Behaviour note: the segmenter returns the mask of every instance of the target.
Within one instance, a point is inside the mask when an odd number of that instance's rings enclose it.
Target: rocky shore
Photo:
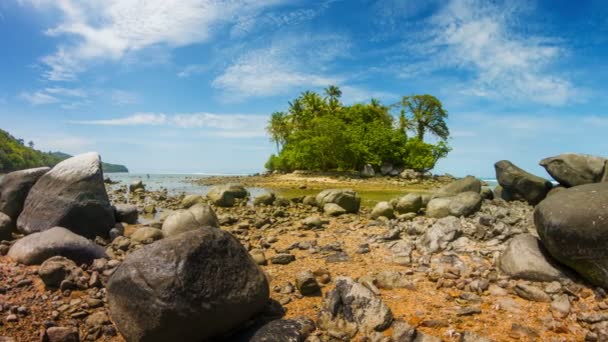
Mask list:
[[[569,153],[540,161],[559,185],[526,172],[507,160],[495,164],[499,187],[491,192],[476,178],[414,180],[428,189],[436,186],[428,195],[414,193],[381,201],[372,208],[363,207],[356,187],[334,189],[336,183],[316,181],[298,185],[298,175],[258,176],[253,182],[258,185],[261,178],[282,179],[290,187],[307,187],[317,190],[315,195],[292,197],[270,192],[250,199],[248,178],[229,179],[241,183],[218,184],[205,196],[169,196],[165,191],[148,191],[142,181],[125,188],[104,183],[99,155],[92,153],[71,158],[52,168],[18,171],[4,176],[0,185],[0,341],[447,341],[604,341],[608,339],[608,275],[605,255],[608,230],[606,159]],[[387,184],[387,179],[351,177],[354,184]],[[413,184],[397,177],[391,181]]]

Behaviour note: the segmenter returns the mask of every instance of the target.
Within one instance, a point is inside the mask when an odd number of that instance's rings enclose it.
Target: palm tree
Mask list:
[[[269,123],[266,129],[271,138],[271,141],[275,142],[277,150],[277,154],[280,153],[280,150],[285,143],[289,132],[287,121],[285,113],[281,112],[273,112],[270,117]]]
[[[445,121],[448,116],[447,112],[443,107],[440,101],[432,95],[414,95],[412,96],[404,96],[400,102],[396,105],[402,108],[404,112],[404,117],[407,112],[411,115],[410,123],[415,128],[417,138],[422,142],[427,131],[445,141],[449,136],[449,130]]]
[[[331,85],[324,89],[325,94],[331,99],[336,99],[336,100],[341,97],[342,93],[338,86],[332,85]]]

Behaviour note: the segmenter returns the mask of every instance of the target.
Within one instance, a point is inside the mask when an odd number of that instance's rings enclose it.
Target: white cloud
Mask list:
[[[162,125],[167,122],[167,118],[165,114],[145,113],[136,113],[132,115],[127,117],[110,119],[99,120],[81,121],[71,121],[70,123],[76,124],[91,125],[114,126],[123,126],[146,125]]]
[[[461,89],[461,93],[481,97],[518,99],[553,105],[562,105],[574,99],[579,93],[568,80],[550,70],[549,66],[566,53],[558,39],[541,36],[519,34],[517,30],[518,20],[525,10],[523,3],[508,2],[504,5],[476,0],[452,0],[430,19],[430,27],[422,35],[414,35],[411,42],[404,44],[404,49],[416,59],[401,70],[401,76],[410,77],[447,68],[467,70],[473,73],[473,80]]]
[[[110,119],[81,121],[72,121],[69,123],[85,125],[120,126],[164,126],[181,128],[186,129],[205,129],[204,133],[216,136],[234,138],[242,138],[261,137],[265,136],[265,127],[267,123],[268,117],[261,115],[225,114],[201,113],[176,114],[170,115],[161,113],[136,113],[126,117]]]
[[[44,135],[42,136],[34,136],[32,140],[34,141],[36,149],[44,151],[59,151],[74,154],[85,152],[96,143],[92,139],[74,136],[56,135]]]
[[[50,80],[59,81],[74,80],[79,72],[86,68],[86,62],[93,60],[119,60],[129,53],[160,45],[175,47],[208,41],[220,25],[232,23],[239,18],[254,16],[266,8],[286,2],[287,0],[107,0],[20,0],[21,3],[29,3],[38,8],[57,8],[63,15],[62,21],[56,26],[45,31],[49,36],[68,36],[76,38],[76,44],[59,46],[56,53],[41,59],[48,68],[43,75]]]
[[[196,64],[192,64],[185,67],[181,70],[181,71],[177,73],[177,76],[181,78],[185,78],[198,74],[204,73],[210,70],[211,66],[210,65]]]
[[[123,90],[115,89],[110,91],[110,96],[111,100],[114,104],[121,105],[131,104],[138,103],[139,101],[139,95],[133,92]]]
[[[43,89],[45,92],[50,94],[71,97],[78,97],[82,98],[87,97],[87,96],[86,92],[82,89],[77,88],[69,89],[71,88],[55,87],[51,87]]]
[[[19,97],[33,105],[37,105],[50,104],[59,102],[59,99],[42,91],[35,92],[24,92],[20,93]]]
[[[249,97],[260,96],[270,96],[292,92],[295,88],[312,87],[323,87],[341,82],[343,78],[335,75],[330,75],[325,72],[327,65],[337,58],[347,54],[351,43],[341,36],[333,35],[305,36],[284,35],[276,38],[268,47],[253,50],[243,55],[234,62],[219,76],[211,83],[214,87],[223,91],[225,100],[241,100]]]

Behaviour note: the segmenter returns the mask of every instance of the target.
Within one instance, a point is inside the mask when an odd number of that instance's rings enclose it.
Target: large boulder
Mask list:
[[[593,284],[608,288],[608,205],[608,183],[597,183],[573,187],[559,192],[547,198],[536,207],[534,214],[534,221],[542,242],[551,255],[560,262],[572,268]]]
[[[289,342],[304,342],[315,329],[315,323],[309,317],[298,317],[291,319],[278,319],[267,323],[260,327],[257,327],[251,331],[247,331],[237,336],[232,337],[232,340],[236,342],[270,342],[274,341]]]
[[[393,206],[388,202],[384,201],[376,204],[376,205],[372,211],[371,216],[374,220],[380,217],[385,217],[389,219],[395,218],[394,217],[394,211]]]
[[[276,195],[272,192],[265,192],[265,193],[258,195],[254,200],[254,205],[258,206],[261,205],[271,205],[275,202],[276,198]]]
[[[515,278],[534,281],[545,281],[545,282],[558,280],[564,278],[564,274],[556,264],[537,238],[529,234],[520,234],[511,239],[507,247],[501,254],[499,264],[502,271]]]
[[[209,205],[205,204],[199,203],[186,210],[177,210],[171,213],[165,220],[162,226],[162,230],[165,236],[171,236],[198,229],[202,227],[210,227],[219,228],[219,221],[213,209]]]
[[[109,231],[115,224],[114,210],[109,201],[104,182],[100,156],[96,153],[87,153],[62,161],[41,177],[34,185],[30,191],[25,201],[24,208],[17,221],[17,228],[24,233],[29,234],[46,230],[56,226],[64,227],[78,234],[91,238],[98,236],[107,236]]]
[[[29,235],[20,239],[12,245],[8,252],[8,256],[16,262],[27,265],[40,264],[47,259],[54,256],[62,256],[73,260],[79,264],[92,262],[95,259],[106,257],[104,249],[93,242],[62,227],[55,227],[45,231]]]
[[[502,188],[502,192],[506,194],[514,200],[520,200],[527,201],[530,205],[535,205],[541,202],[552,188],[552,183],[547,180],[529,173],[506,160],[502,160],[495,164],[495,168],[497,180]]]
[[[248,197],[249,195],[248,191],[241,185],[237,184],[229,184],[225,185],[216,186],[212,187],[207,194],[208,199],[214,204],[218,206],[225,207],[230,207],[234,205],[236,199],[243,199]]]
[[[440,219],[424,232],[418,243],[418,250],[429,253],[435,253],[446,249],[451,242],[458,238],[462,231],[462,227],[459,219],[453,216],[449,216]]]
[[[568,187],[593,183],[601,182],[605,171],[605,165],[608,160],[604,158],[585,154],[579,154],[567,153],[541,160],[540,165],[544,167],[551,176],[561,184]]]
[[[422,207],[422,198],[420,194],[410,193],[398,199],[394,205],[396,211],[400,214],[413,213],[417,213]]]
[[[480,180],[472,176],[466,176],[466,177],[456,180],[442,187],[433,194],[433,198],[447,197],[451,197],[463,192],[468,192],[470,191],[480,193],[482,184]]]
[[[198,341],[216,338],[235,329],[265,306],[269,298],[269,286],[265,276],[246,251],[232,235],[217,228],[202,228],[158,241],[142,248],[129,255],[110,278],[107,287],[107,295],[111,316],[118,329],[127,341]]]
[[[458,217],[465,216],[469,216],[480,210],[482,203],[482,198],[480,194],[476,192],[469,191],[460,193],[454,196],[448,197],[435,198],[430,201],[427,206],[426,213],[427,217],[442,218],[450,215]]]
[[[16,221],[23,208],[24,203],[29,192],[33,185],[37,182],[39,178],[51,169],[47,167],[42,167],[40,168],[36,168],[12,172],[3,177],[0,182],[0,212],[2,212],[9,216],[14,221]]]
[[[367,333],[375,331],[384,331],[390,326],[393,320],[393,316],[389,307],[369,289],[361,284],[356,282],[350,278],[341,277],[336,280],[336,285],[334,289],[327,293],[324,299],[317,323],[320,329],[341,334],[340,340],[349,340],[355,336],[358,332]]]
[[[357,213],[360,207],[361,199],[356,192],[346,189],[327,189],[319,193],[316,197],[316,203],[323,209],[327,203],[333,203],[338,205],[343,208],[346,212],[351,213]]]

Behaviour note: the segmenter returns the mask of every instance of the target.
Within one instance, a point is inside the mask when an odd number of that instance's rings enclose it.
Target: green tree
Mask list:
[[[274,112],[271,116],[270,122],[266,129],[271,138],[271,141],[275,142],[278,154],[280,152],[280,148],[284,145],[286,140],[289,133],[289,129],[287,119],[285,113],[281,112]]]
[[[449,136],[449,130],[445,121],[448,116],[447,112],[443,107],[441,102],[435,97],[431,95],[414,95],[412,96],[404,96],[397,106],[402,108],[405,112],[411,115],[411,123],[416,131],[416,136],[420,141],[424,141],[424,136],[427,131],[432,134],[443,140],[447,140]]]

